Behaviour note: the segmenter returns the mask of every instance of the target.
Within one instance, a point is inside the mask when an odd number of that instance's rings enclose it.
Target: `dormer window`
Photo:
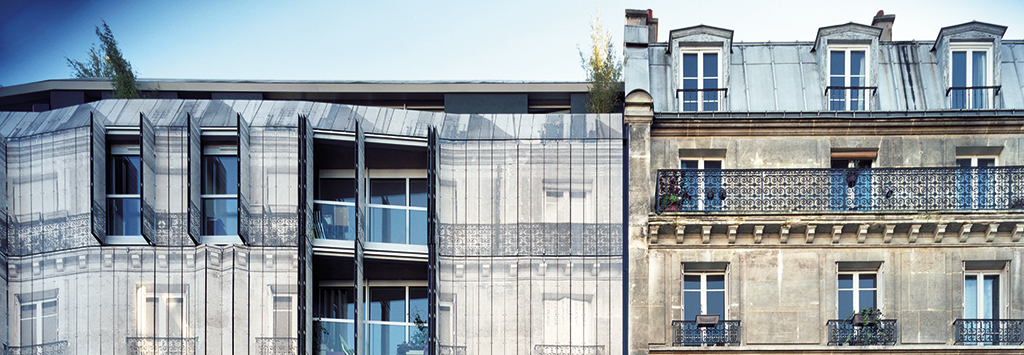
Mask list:
[[[724,94],[724,89],[720,89],[721,73],[720,49],[714,48],[686,48],[681,50],[681,87],[678,91],[678,98],[681,111],[719,111]]]
[[[990,61],[992,48],[990,44],[951,44],[950,86],[948,90],[951,109],[985,109],[993,107],[992,102],[995,88],[991,86],[992,71]]]
[[[869,46],[829,46],[829,85],[827,91],[829,109],[834,111],[855,110],[868,110],[869,87],[868,78]]]

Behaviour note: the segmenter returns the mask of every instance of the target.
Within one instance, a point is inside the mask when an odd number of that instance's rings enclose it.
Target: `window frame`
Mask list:
[[[32,328],[33,328],[31,336],[32,340],[32,344],[24,344],[25,336],[24,331],[21,332],[19,340],[21,347],[41,345],[60,341],[59,328],[59,301],[56,296],[51,298],[44,298],[20,303],[18,309],[18,321],[19,331],[23,330],[23,322],[30,319],[34,322]],[[52,317],[57,328],[54,331],[54,339],[50,342],[45,341],[44,336],[44,317]],[[43,304],[53,302],[55,311],[53,315],[47,315],[43,314]],[[27,306],[33,306],[37,313],[32,317],[26,318],[24,314],[24,308]]]
[[[200,197],[200,206],[202,222],[201,225],[201,237],[204,243],[241,243],[237,228],[239,221],[238,210],[239,188],[237,185],[234,194],[207,194],[201,192],[205,187],[207,174],[205,161],[207,156],[234,156],[236,164],[240,164],[239,159],[239,152],[237,144],[223,143],[211,143],[203,145],[202,150],[201,167],[200,172],[201,176]],[[235,234],[211,234],[207,232],[206,209],[206,200],[234,200],[236,208],[235,223],[236,223]],[[237,165],[235,169],[235,174],[241,174]],[[240,175],[236,179],[236,184],[240,184]]]
[[[129,143],[125,144],[111,144],[108,149],[107,166],[107,175],[108,180],[118,179],[113,172],[114,168],[115,156],[132,156],[137,157],[137,169],[138,175],[136,179],[136,185],[137,194],[117,194],[112,192],[116,185],[116,181],[107,181],[107,192],[106,196],[107,202],[107,234],[108,242],[116,244],[125,243],[146,243],[142,234],[143,222],[142,203],[143,183],[142,185],[143,163],[141,153],[141,145],[136,143]],[[133,200],[137,200],[139,205],[138,216],[138,234],[112,234],[114,213],[111,207],[112,202],[118,200]]]
[[[842,307],[840,300],[839,293],[843,291],[851,291],[853,296],[851,305],[852,313],[856,313],[865,307],[861,306],[860,291],[870,290],[874,291],[874,308],[880,310],[884,309],[881,303],[882,290],[881,273],[877,270],[846,270],[840,269],[836,275],[836,309],[835,313],[839,319],[846,319],[852,315],[850,314],[845,315],[840,313]],[[874,275],[876,285],[872,288],[861,288],[859,283],[861,275]],[[853,275],[852,288],[841,288],[839,283],[841,275]]]
[[[993,164],[988,167],[994,167],[999,166],[999,155],[983,154],[969,154],[965,155],[957,155],[955,159],[956,169],[972,168],[966,177],[968,180],[964,181],[958,176],[957,183],[961,183],[968,184],[970,188],[970,205],[961,205],[965,208],[977,209],[982,200],[982,195],[995,195],[995,189],[983,188],[982,180],[987,178],[991,179],[995,178],[991,175],[987,176],[983,175],[975,168],[979,168],[978,163],[979,159],[991,159]],[[970,167],[961,167],[959,162],[970,158]],[[964,173],[962,170],[960,173]]]
[[[696,110],[685,110],[685,103],[682,95],[686,89],[684,87],[684,80],[697,80],[697,90],[705,90],[705,79],[713,79],[717,80],[717,87],[712,89],[725,89],[724,76],[724,58],[722,48],[716,47],[680,47],[678,56],[679,80],[679,84],[676,95],[677,111],[684,112],[718,112],[725,111],[725,102],[724,95],[719,95],[719,91],[714,93],[715,97],[714,101],[705,101],[704,96],[707,92],[705,91],[697,91],[696,106]],[[704,76],[705,61],[704,54],[716,54],[718,58],[717,63],[717,76],[713,77],[708,77]],[[686,54],[697,54],[697,76],[693,77],[685,77],[684,60]],[[717,103],[717,109],[713,110],[706,110],[704,104],[710,102]]]
[[[361,316],[361,322],[365,324],[364,329],[367,329],[369,325],[403,326],[405,335],[402,342],[410,342],[413,335],[413,329],[418,327],[413,320],[411,305],[411,288],[422,288],[428,292],[428,285],[424,282],[382,281],[378,282],[370,282],[364,286],[362,292],[364,292]],[[394,321],[370,320],[371,315],[370,312],[371,302],[370,293],[372,288],[397,288],[400,287],[404,289],[404,306],[403,321]],[[364,344],[369,350],[371,346],[369,342],[374,339],[369,334],[363,337]],[[421,310],[426,314],[428,309]],[[423,319],[424,323],[429,320]]]
[[[832,79],[839,76],[832,74],[832,60],[833,52],[844,52],[844,70],[842,76],[845,87],[864,88],[863,108],[855,110],[850,107],[853,101],[851,97],[854,90],[850,89],[845,89],[842,97],[843,109],[833,109],[832,102],[836,102],[828,95],[826,95],[826,108],[830,111],[870,111],[871,107],[871,95],[867,91],[871,86],[871,44],[839,44],[837,45],[829,45],[827,49],[828,55],[826,60],[827,66],[826,76],[827,80],[827,86],[832,86]],[[855,52],[859,51],[864,52],[864,63],[863,84],[859,86],[852,86],[850,83],[853,76],[851,73],[851,52]]]
[[[408,171],[404,171],[369,170],[367,176],[366,210],[367,220],[367,243],[378,243],[388,245],[426,245],[425,239],[423,244],[411,244],[412,228],[411,218],[413,211],[427,213],[427,206],[412,206],[411,187],[411,180],[424,180],[425,183],[427,178],[425,169],[421,173],[417,168],[416,172]],[[405,242],[403,243],[376,241],[372,240],[374,233],[372,229],[374,224],[374,209],[399,210],[404,211],[405,219]],[[398,179],[404,180],[405,200],[403,205],[389,205],[372,203],[373,195],[373,180],[396,180]]]
[[[973,84],[973,71],[971,70],[974,59],[972,54],[975,52],[986,52],[985,82],[982,86],[992,86],[994,82],[994,69],[993,44],[984,42],[961,42],[961,43],[949,43],[949,63],[947,87],[953,88],[954,75],[953,58],[954,53],[961,52],[965,52],[965,66],[964,71],[965,75],[964,79],[965,83],[964,88],[978,87]],[[986,99],[984,108],[968,107],[974,105],[971,96],[974,90],[965,90],[964,107],[955,109],[990,109],[994,108],[994,94],[989,94],[985,91]],[[949,98],[947,102],[950,109],[954,109],[952,92],[948,94]]]
[[[992,318],[985,318],[980,315],[982,308],[975,308],[976,317],[971,319],[1005,319],[1006,314],[1008,316],[1007,285],[1004,284],[1007,279],[1005,272],[1005,267],[1002,269],[988,269],[986,268],[974,269],[964,267],[961,288],[963,293],[962,301],[961,316],[967,320],[967,296],[966,283],[969,276],[973,276],[979,281],[976,286],[976,302],[975,307],[982,306],[984,300],[983,295],[984,293],[982,284],[985,276],[996,276],[999,281],[998,289],[995,293],[998,304],[993,304],[992,308],[996,315]]]
[[[150,285],[140,285],[136,291],[136,303],[138,311],[136,314],[137,328],[138,336],[143,337],[184,339],[190,337],[188,314],[188,291],[184,290],[179,293],[166,291],[162,292],[158,292]],[[168,300],[172,298],[179,298],[181,301],[181,308],[182,312],[180,336],[174,337],[168,335],[167,321],[170,317],[169,304]],[[155,298],[158,300],[155,307],[154,314],[155,319],[145,319],[147,313],[142,311],[146,305],[146,301],[151,298]],[[145,332],[147,321],[155,322],[152,334]]]
[[[722,291],[723,303],[723,314],[719,315],[721,320],[729,320],[729,303],[728,270],[686,271],[684,267],[680,288],[681,314],[684,320],[693,320],[691,319],[686,319],[686,292],[699,292],[701,309],[698,314],[705,315],[708,309],[707,294],[710,291]],[[701,278],[701,290],[687,290],[685,286],[685,277],[699,275]],[[719,275],[723,277],[723,287],[721,290],[717,289],[709,289],[707,283],[707,276],[712,275]]]
[[[716,206],[710,206],[704,198],[709,188],[717,188],[721,189],[724,185],[720,174],[717,178],[708,175],[704,172],[717,170],[718,171],[724,170],[725,157],[680,157],[680,161],[679,166],[680,170],[690,170],[697,171],[697,204],[698,210],[702,211],[706,209],[721,209],[723,201],[719,200]],[[706,163],[711,161],[720,162],[719,169],[706,169]],[[683,167],[685,161],[697,161],[697,168],[687,168]],[[718,179],[717,183],[708,180],[713,179]]]

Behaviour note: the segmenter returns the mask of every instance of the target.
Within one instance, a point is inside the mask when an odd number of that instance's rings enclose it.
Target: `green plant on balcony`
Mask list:
[[[417,327],[418,331],[410,337],[410,340],[399,344],[397,348],[397,354],[402,355],[425,354],[427,349],[426,348],[428,338],[427,327],[427,322],[423,320],[417,311],[413,321]]]
[[[872,345],[887,344],[893,342],[892,334],[882,327],[883,314],[881,310],[873,307],[866,307],[855,313],[850,314],[845,320],[856,327],[854,332],[849,333],[843,343],[845,345]]]

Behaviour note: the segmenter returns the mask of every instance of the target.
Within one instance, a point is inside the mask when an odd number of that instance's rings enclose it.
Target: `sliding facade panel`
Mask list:
[[[243,118],[240,114],[237,117],[238,151],[238,191],[237,209],[238,207],[237,229],[239,238],[245,243],[249,243],[250,219],[250,214],[251,188],[250,184],[251,176],[251,165],[249,138],[250,140],[250,128]]]
[[[299,136],[297,127],[275,126],[273,127],[252,127],[249,140],[251,157],[250,164],[251,188],[252,194],[249,201],[251,224],[248,245],[275,246],[298,246],[299,219],[297,214],[300,210],[299,199],[299,183],[298,172],[301,167],[299,161]]]
[[[196,244],[200,244],[202,220],[201,201],[202,155],[201,132],[199,117],[189,114],[187,118],[187,151],[188,163],[187,167],[188,185],[188,203],[187,207],[188,219],[188,233],[192,240]]]
[[[155,228],[155,214],[154,207],[156,202],[155,198],[157,185],[156,184],[155,168],[156,164],[156,147],[154,127],[150,121],[145,115],[140,113],[140,136],[141,178],[140,182],[141,188],[141,231],[143,236],[151,245],[156,241]]]
[[[314,150],[312,126],[306,115],[298,115],[298,144],[299,148],[298,187],[299,220],[297,224],[299,229],[297,233],[298,245],[298,273],[297,277],[298,311],[298,347],[299,353],[306,353],[307,349],[311,349],[315,329],[313,326],[311,314],[312,307],[312,262],[313,200],[313,154]]]
[[[159,246],[192,246],[196,243],[190,238],[188,213],[189,199],[189,189],[188,185],[191,178],[188,173],[189,158],[188,126],[154,126],[156,163],[154,168],[156,185],[154,210],[155,218],[155,239],[152,244]]]
[[[6,256],[9,255],[8,224],[8,196],[7,183],[8,179],[7,172],[7,140],[0,136],[0,167],[4,167],[0,171],[0,186],[2,186],[2,191],[0,191],[0,253],[3,257],[2,260],[6,260]],[[6,281],[3,287],[6,288]]]
[[[107,167],[106,162],[107,153],[106,140],[106,132],[101,119],[95,117],[95,115],[91,115],[91,151],[90,160],[92,164],[90,177],[92,178],[92,205],[91,209],[92,217],[92,233],[97,240],[101,243],[105,242],[107,229],[106,200],[106,171]]]
[[[354,245],[354,282],[356,290],[364,290],[364,272],[363,268],[364,262],[365,242],[367,235],[367,227],[365,205],[368,195],[365,162],[365,134],[359,120],[354,120],[356,139],[354,152],[356,164],[355,180],[356,184],[356,198],[355,209],[356,229]],[[356,320],[353,347],[357,355],[367,354],[366,346],[368,338],[365,334],[366,327],[363,322]],[[355,307],[354,320],[366,319],[364,313],[360,311],[360,307]],[[364,301],[364,292],[356,292],[356,305],[362,305]]]

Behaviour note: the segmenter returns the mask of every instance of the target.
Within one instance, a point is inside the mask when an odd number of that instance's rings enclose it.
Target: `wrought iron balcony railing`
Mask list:
[[[974,345],[1019,345],[1024,344],[1024,319],[957,319],[954,323],[955,344]]]
[[[196,350],[197,338],[178,338],[156,337],[127,337],[126,339],[128,354],[139,355],[189,355],[196,354]]]
[[[534,345],[534,355],[605,355],[604,346],[598,345],[591,345],[587,346],[581,345]]]
[[[710,88],[708,89],[677,89],[677,94],[679,105],[679,111],[691,112],[704,111],[709,112],[722,111],[726,111],[728,107],[727,102],[727,88]]]
[[[439,345],[437,351],[438,355],[467,355],[467,346],[449,346]]]
[[[704,327],[699,327],[696,321],[688,321],[672,320],[673,338],[673,346],[722,346],[729,345],[736,346],[740,345],[741,328],[740,321],[736,320],[720,320],[714,326]]]
[[[756,212],[865,211],[911,211],[1024,209],[1024,166],[1009,167],[961,168],[883,168],[861,169],[780,169],[702,170],[687,169],[659,170],[655,209],[657,213],[688,211]]]
[[[855,86],[827,86],[824,94],[828,99],[829,111],[837,111],[866,110],[870,108],[869,102],[878,87]]]
[[[856,325],[850,320],[827,320],[828,336],[828,345],[895,345],[898,338],[898,330],[896,320],[890,319],[884,320],[876,320],[870,324],[860,325]]]
[[[68,343],[67,341],[57,341],[59,342],[54,342],[35,345],[21,346],[13,346],[8,349],[8,354],[13,355],[62,355],[67,353]]]
[[[255,337],[256,354],[262,355],[281,354],[285,355],[298,353],[297,344],[297,338],[277,337]]]
[[[950,99],[950,109],[990,109],[995,108],[994,98],[999,92],[1002,86],[976,86],[974,87],[952,87],[948,88],[946,94]]]

